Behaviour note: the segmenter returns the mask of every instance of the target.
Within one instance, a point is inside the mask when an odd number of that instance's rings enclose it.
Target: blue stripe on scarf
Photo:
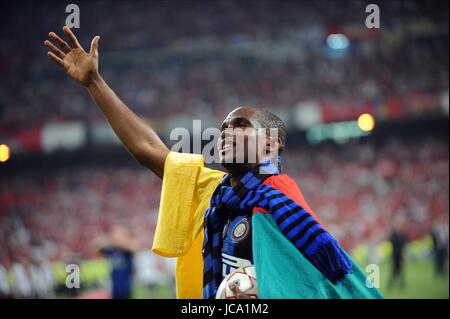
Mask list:
[[[275,221],[279,220],[281,216],[285,215],[287,211],[294,209],[296,207],[298,207],[298,204],[294,202],[293,202],[286,206],[283,206],[281,209],[277,210],[277,212],[273,214],[273,217]],[[282,198],[278,198],[273,200],[274,204],[273,205],[271,204],[272,207],[285,202]],[[302,209],[296,216],[300,215],[299,217],[304,216],[302,215],[307,214],[306,210]]]
[[[279,228],[283,231],[290,225],[294,222],[298,220],[299,218],[299,217],[295,215],[287,218],[279,225]],[[305,219],[308,221],[311,221],[315,219],[311,216],[309,216]],[[303,215],[303,214],[307,212],[303,209],[302,209],[300,213]]]
[[[311,234],[317,230],[323,228],[318,224],[314,224],[316,225],[311,226],[306,232],[304,236],[303,236],[295,242],[295,246],[298,248],[300,248],[310,236]],[[302,229],[300,228],[297,230],[299,231]],[[312,246],[314,244],[313,242]]]

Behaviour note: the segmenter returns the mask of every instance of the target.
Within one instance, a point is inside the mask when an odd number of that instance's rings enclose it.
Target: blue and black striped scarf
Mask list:
[[[281,231],[310,262],[329,280],[334,284],[344,279],[347,274],[351,273],[352,263],[345,253],[339,246],[337,240],[326,231],[304,208],[276,189],[270,186],[262,184],[264,180],[273,175],[279,174],[280,170],[268,161],[246,174],[235,188],[230,187],[229,175],[224,177],[211,198],[210,206],[205,213],[203,253],[204,263],[203,288],[203,295],[205,299],[214,298],[217,290],[222,280],[222,261],[221,257],[222,241],[222,230],[227,219],[235,212],[249,212],[255,207],[264,208],[270,213]]]

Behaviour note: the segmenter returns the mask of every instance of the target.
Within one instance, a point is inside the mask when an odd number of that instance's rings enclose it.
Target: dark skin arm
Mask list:
[[[99,36],[94,37],[91,43],[91,47],[89,53],[84,50],[71,30],[66,25],[63,29],[69,39],[70,45],[53,32],[49,32],[49,36],[52,41],[47,40],[43,43],[49,48],[48,56],[55,62],[64,69],[67,75],[86,88],[94,101],[98,106],[123,144],[139,163],[153,171],[158,176],[162,179],[164,171],[164,163],[169,150],[156,133],[146,122],[139,117],[125,104],[120,99],[108,85],[99,74],[98,63],[99,55],[98,50]]]

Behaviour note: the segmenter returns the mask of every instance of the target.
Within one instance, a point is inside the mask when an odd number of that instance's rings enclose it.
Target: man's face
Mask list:
[[[261,126],[255,118],[256,110],[249,108],[238,108],[230,113],[223,122],[221,128],[221,135],[218,142],[220,160],[223,166],[228,169],[233,168],[250,169],[258,164],[261,158],[259,148],[265,148],[266,138],[265,133],[261,135]],[[258,135],[258,128],[260,129]]]

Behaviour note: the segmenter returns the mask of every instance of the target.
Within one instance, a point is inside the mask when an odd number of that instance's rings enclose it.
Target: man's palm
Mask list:
[[[99,37],[97,36],[92,40],[90,53],[88,53],[82,48],[75,36],[68,27],[64,27],[64,31],[67,35],[72,46],[70,46],[63,40],[53,32],[49,32],[49,37],[59,45],[57,46],[47,39],[44,44],[50,49],[48,56],[62,67],[63,67],[67,74],[80,84],[87,86],[91,83],[94,77],[98,75],[98,45]]]
[[[86,85],[90,82],[93,75],[98,69],[98,59],[92,55],[87,53],[83,50],[79,48],[75,48],[68,53],[63,60],[64,65],[63,66],[68,75],[81,84]]]

